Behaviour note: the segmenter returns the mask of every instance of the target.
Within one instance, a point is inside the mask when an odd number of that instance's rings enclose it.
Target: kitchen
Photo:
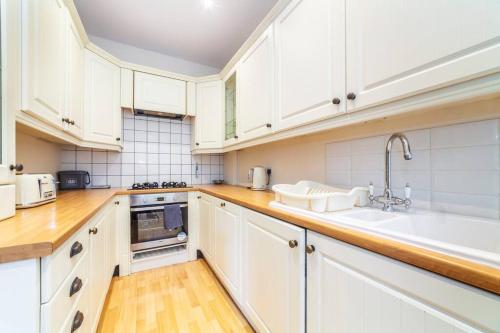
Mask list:
[[[500,332],[500,4],[495,0],[465,1],[272,0],[254,1],[202,0],[145,2],[82,0],[0,0],[1,66],[0,185],[0,332]]]

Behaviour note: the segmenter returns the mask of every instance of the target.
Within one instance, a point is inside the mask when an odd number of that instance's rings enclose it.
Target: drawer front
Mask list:
[[[89,287],[85,285],[82,289],[82,294],[78,300],[76,304],[71,310],[69,314],[61,327],[55,327],[53,332],[64,333],[87,333],[91,332],[92,324],[90,320],[89,297]]]
[[[43,257],[41,261],[41,304],[45,303],[49,301],[61,284],[80,261],[87,251],[89,242],[89,236],[87,227],[85,224],[79,231],[51,255],[46,257]]]
[[[69,313],[80,300],[81,297],[88,297],[87,295],[81,296],[88,290],[87,286],[89,281],[89,251],[87,251],[72,272],[67,277],[56,292],[53,298],[47,303],[41,305],[41,322],[42,332],[57,332],[66,320]]]

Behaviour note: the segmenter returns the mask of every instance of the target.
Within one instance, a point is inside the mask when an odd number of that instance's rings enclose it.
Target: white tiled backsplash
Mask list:
[[[118,152],[93,150],[70,146],[63,146],[61,156],[61,170],[81,170],[90,172],[93,185],[109,185],[113,187],[129,187],[135,182],[144,182],[183,181],[189,184],[208,184],[214,180],[223,179],[223,156],[219,154],[192,155],[190,149],[191,145],[191,124],[189,118],[183,121],[170,119],[144,116],[135,116],[125,111],[123,125],[123,152]]]
[[[392,164],[392,186],[400,197],[404,186],[408,181],[412,188],[413,206],[428,209],[493,218],[500,218],[500,119],[496,119],[450,126],[404,132],[409,140],[413,156],[411,161],[403,160],[401,143],[397,140],[393,143]],[[383,190],[385,177],[384,160],[385,144],[390,136],[386,135],[348,141],[326,144],[326,168],[328,184],[343,187],[366,186],[372,181],[377,195]]]

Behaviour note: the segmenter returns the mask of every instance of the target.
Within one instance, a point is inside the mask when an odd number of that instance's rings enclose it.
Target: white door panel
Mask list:
[[[345,4],[343,0],[293,0],[275,21],[278,97],[278,126],[280,130],[306,124],[336,115],[345,111],[345,102],[343,97],[345,93],[345,17],[344,8]],[[340,98],[339,104],[332,103],[333,98]]]
[[[242,209],[242,216],[243,235],[242,244],[243,248],[242,253],[242,289],[243,309],[253,326],[260,332],[304,332],[305,318],[305,254],[304,250],[305,236],[305,230],[289,224],[247,209]],[[298,245],[292,249],[289,245],[289,240],[296,240]]]
[[[258,137],[272,132],[272,127],[274,120],[274,95],[273,36],[273,31],[271,26],[256,42],[254,45],[242,59],[238,68],[237,85],[238,93],[237,126],[238,136],[241,141]]]
[[[66,53],[67,49],[66,32],[66,8],[61,0],[47,0],[43,1],[33,0],[23,1],[23,64],[22,68],[23,74],[23,110],[56,127],[62,128],[63,124],[61,120],[64,109],[66,76]]]
[[[363,0],[347,1],[346,14],[347,91],[355,94],[356,98],[348,103],[348,111],[358,110],[474,78],[500,70],[500,21],[498,17],[500,10],[500,2],[493,0],[465,1],[441,0],[408,1],[388,0],[377,1]]]
[[[170,113],[184,115],[186,114],[186,83],[187,82],[166,77],[139,72],[134,72],[134,109],[155,111],[161,113]]]

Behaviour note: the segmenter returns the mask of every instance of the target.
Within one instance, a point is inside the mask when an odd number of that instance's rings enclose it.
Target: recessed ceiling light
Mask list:
[[[212,9],[214,6],[215,5],[214,0],[203,0],[204,8],[207,9]]]

